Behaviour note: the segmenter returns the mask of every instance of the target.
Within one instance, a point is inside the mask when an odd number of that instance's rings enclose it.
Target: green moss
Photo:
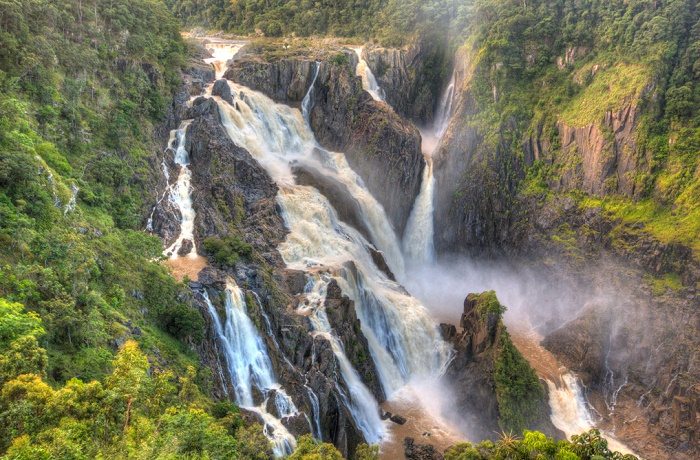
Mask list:
[[[659,296],[667,293],[668,292],[677,292],[682,289],[683,285],[679,275],[675,273],[669,273],[660,277],[656,277],[649,275],[645,275],[645,281],[651,286],[653,294]]]

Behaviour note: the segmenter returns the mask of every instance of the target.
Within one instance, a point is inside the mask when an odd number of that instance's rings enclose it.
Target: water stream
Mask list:
[[[375,101],[384,101],[386,97],[384,90],[379,85],[371,69],[368,64],[362,56],[363,48],[361,47],[354,47],[353,50],[357,56],[358,60],[358,63],[356,67],[356,75],[362,78],[363,89],[369,93]]]
[[[414,298],[377,268],[368,250],[370,243],[355,229],[340,220],[329,201],[314,187],[296,185],[292,167],[302,165],[311,166],[337,182],[344,184],[361,209],[361,218],[372,236],[372,243],[383,251],[393,272],[402,272],[403,260],[399,243],[383,209],[366,189],[361,180],[347,164],[342,154],[326,151],[319,147],[302,113],[285,105],[276,104],[264,95],[230,82],[237,98],[233,106],[217,97],[223,124],[232,140],[249,151],[279,185],[278,201],[289,235],[279,249],[288,267],[307,270],[319,267],[341,269],[347,261],[353,261],[355,270],[339,270],[336,277],[343,292],[355,301],[356,311],[386,394],[390,395],[418,375],[439,375],[449,358],[451,350],[441,339],[437,326],[425,308]],[[382,424],[377,422],[376,402],[369,404],[370,396],[359,390],[350,392],[350,407],[356,422],[367,439],[377,439],[383,436]],[[346,386],[357,388],[350,363],[332,332],[317,324],[316,333],[327,334],[341,366]],[[311,108],[309,104],[302,104],[305,114]]]
[[[296,443],[294,438],[283,425],[280,419],[299,414],[295,404],[276,380],[266,347],[257,330],[248,316],[247,307],[243,293],[233,280],[229,278],[225,291],[225,323],[222,323],[217,312],[206,291],[202,292],[227,364],[227,370],[234,388],[235,400],[239,406],[258,414],[264,422],[264,431],[273,444],[273,450],[276,456],[282,456],[291,453]],[[268,398],[273,397],[278,418],[267,411]],[[257,405],[254,396],[256,389],[262,396],[263,400]]]

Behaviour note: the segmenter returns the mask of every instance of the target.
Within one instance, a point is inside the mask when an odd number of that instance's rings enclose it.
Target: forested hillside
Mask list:
[[[0,387],[0,451],[8,458],[152,458],[176,455],[206,455],[208,459],[264,456],[269,446],[258,426],[243,428],[236,408],[229,404],[215,405],[207,395],[211,372],[201,366],[191,347],[203,339],[204,323],[200,314],[188,304],[186,291],[156,262],[163,248],[160,240],[142,231],[149,193],[148,157],[162,148],[154,137],[154,126],[164,117],[180,79],[180,67],[187,53],[177,23],[159,0],[102,1],[0,1]]]
[[[357,460],[376,460],[379,447],[370,445],[354,405],[360,387],[367,419],[385,421],[380,364],[369,345],[388,348],[386,363],[430,333],[453,352],[461,346],[465,363],[474,358],[470,333],[486,342],[487,334],[457,328],[430,318],[382,249],[362,206],[371,206],[403,262],[404,234],[427,172],[417,127],[431,124],[453,69],[454,105],[429,168],[437,191],[430,198],[430,248],[440,256],[521,256],[544,267],[557,256],[590,272],[593,249],[604,246],[651,288],[641,291],[657,321],[624,326],[622,350],[632,369],[614,395],[627,388],[642,420],[663,420],[657,431],[644,435],[665,449],[692,457],[698,448],[694,419],[680,408],[698,408],[696,372],[698,273],[693,271],[700,257],[700,9],[695,0],[66,0],[0,0],[0,456],[4,459],[125,458],[272,459],[274,434],[260,425],[263,412],[289,431],[291,460],[342,459],[341,450]],[[473,324],[499,327],[495,365],[485,370],[483,401],[495,396],[493,426],[518,431],[535,419],[550,419],[543,383],[505,330],[502,307],[491,291],[498,314]],[[547,432],[502,433],[499,440],[457,444],[444,451],[444,458],[630,458],[612,451],[596,429],[564,441]],[[216,320],[228,320],[233,286],[240,294],[251,337],[275,380],[267,388],[247,381],[259,413],[235,405],[235,376],[224,376],[226,334],[214,335]],[[189,245],[172,257],[185,264],[191,254],[208,267],[203,279],[178,281],[162,262],[164,242],[184,234],[182,208],[167,202],[175,186],[169,174],[187,169],[162,154],[169,130],[180,127],[183,145],[196,153],[187,185],[192,215]],[[282,188],[266,168],[264,140],[284,132],[295,148],[340,151],[348,181],[336,183],[338,172],[296,165]],[[242,53],[206,96],[194,101],[214,79],[213,66],[200,63],[216,50],[182,38],[181,32],[193,28],[249,36],[251,44],[234,43]],[[291,268],[277,246],[313,240],[289,225],[290,214],[305,222],[313,204],[333,223],[314,231],[319,239],[286,252],[306,262]],[[382,89],[413,108],[370,97],[354,63],[372,68]],[[277,188],[316,190],[313,200],[286,211]],[[384,215],[384,194],[401,205],[401,232]],[[352,239],[368,243],[352,249],[360,261],[332,252]],[[592,334],[584,328],[580,344],[563,334],[561,341],[602,353],[604,348],[586,347]],[[365,329],[372,320],[392,338],[382,343]],[[187,74],[195,60],[211,74],[210,80]],[[613,373],[608,360],[615,336],[605,336],[605,371]],[[383,318],[360,318],[364,302]],[[678,318],[679,329],[667,328],[667,317]],[[259,135],[235,138],[236,128]],[[316,310],[324,312],[324,322],[311,322]],[[347,49],[347,42],[366,44],[361,50]],[[402,323],[425,313],[425,322]],[[297,37],[337,37],[327,42]],[[281,119],[293,121],[270,133]],[[161,228],[146,224],[155,214]],[[395,303],[406,309],[389,316]],[[349,385],[345,372],[361,382]],[[432,219],[440,224],[433,238]]]

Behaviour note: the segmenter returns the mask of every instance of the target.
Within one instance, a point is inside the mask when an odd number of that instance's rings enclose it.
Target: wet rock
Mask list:
[[[184,239],[182,242],[181,246],[178,251],[178,255],[180,256],[184,256],[189,254],[193,248],[193,243],[192,241],[188,239]]]
[[[283,425],[287,428],[290,433],[296,437],[309,433],[311,433],[311,428],[308,421],[306,417],[303,413],[299,413],[293,416],[286,417],[281,420]]]
[[[437,450],[434,446],[427,444],[416,444],[414,439],[410,437],[406,437],[404,440],[404,455],[407,460],[443,460],[444,456],[440,453]]]
[[[221,97],[225,101],[233,105],[233,95],[230,87],[226,79],[218,79],[214,84],[212,88],[212,95]]]
[[[368,247],[371,256],[373,261],[378,268],[392,281],[396,281],[395,277],[393,273],[388,265],[384,256],[382,252],[377,250],[372,247]]]
[[[397,414],[394,414],[389,417],[389,418],[391,421],[399,425],[403,425],[405,424],[407,420],[406,418],[402,416]]]
[[[382,420],[387,420],[391,418],[393,414],[391,412],[387,411],[386,412],[382,410],[380,414],[381,421]]]
[[[422,38],[401,49],[397,49],[369,46],[363,50],[363,57],[367,62],[379,84],[386,94],[386,100],[398,113],[422,126],[430,125],[444,85],[449,78],[449,70],[452,57],[447,54],[442,38]]]
[[[307,281],[306,273],[300,270],[285,269],[284,273],[284,277],[285,283],[290,294],[295,295],[303,293],[306,285]]]
[[[456,327],[454,325],[443,323],[439,325],[442,338],[446,341],[452,341],[455,337],[457,333]]]
[[[350,51],[346,50],[350,64],[340,66],[325,60],[321,62],[313,93],[310,115],[310,124],[320,144],[329,150],[344,152],[350,166],[362,179],[374,197],[382,204],[398,235],[402,235],[414,201],[419,191],[424,163],[420,147],[420,136],[417,129],[398,115],[386,104],[372,100],[371,96],[362,89],[361,81],[355,75],[355,70],[352,64],[356,59]],[[278,102],[298,106],[306,94],[315,73],[315,63],[304,57],[292,59],[287,58],[266,62],[259,56],[249,56],[244,59],[235,61],[224,77],[261,91]]]

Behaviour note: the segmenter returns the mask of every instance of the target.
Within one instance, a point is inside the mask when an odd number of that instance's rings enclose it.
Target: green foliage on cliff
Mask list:
[[[197,387],[207,390],[211,372],[199,368],[191,346],[203,337],[203,317],[190,305],[185,287],[175,281],[156,261],[162,253],[162,242],[142,231],[148,206],[153,202],[149,157],[163,148],[154,141],[154,126],[163,119],[180,79],[180,66],[185,60],[185,47],[179,35],[178,23],[158,0],[0,1],[0,381],[1,453],[9,458],[107,458],[190,454],[222,457],[238,451],[238,441],[207,412],[210,403]],[[125,342],[131,344],[115,359],[117,348]]]
[[[634,146],[623,152],[632,158],[633,170],[624,176],[632,185],[623,190],[618,188],[620,178],[613,175],[606,180],[598,203],[615,217],[634,224],[642,224],[647,232],[664,242],[675,242],[691,246],[699,255],[700,227],[700,145],[697,141],[700,131],[700,90],[697,63],[700,47],[700,14],[693,1],[573,2],[542,0],[533,2],[481,0],[474,2],[466,28],[467,46],[474,71],[471,87],[478,113],[471,122],[485,135],[485,141],[480,147],[482,156],[495,155],[500,148],[502,158],[516,157],[523,163],[523,144],[532,139],[540,142],[544,147],[536,175],[529,175],[521,189],[527,192],[553,184],[556,190],[561,188],[562,178],[583,177],[581,156],[573,151],[563,151],[559,141],[561,123],[569,127],[599,126],[606,143],[613,139],[612,129],[605,123],[606,113],[631,105],[638,108],[638,121],[626,120],[628,126],[637,123],[630,137]],[[518,180],[518,176],[500,171],[502,183]],[[614,155],[610,146],[602,155]],[[509,147],[503,152],[504,140]],[[604,162],[607,157],[592,161]]]
[[[490,315],[495,315],[499,320],[506,311],[506,307],[500,303],[496,295],[495,291],[492,290],[477,294],[470,293],[466,300],[475,301],[478,314],[485,320]]]
[[[342,0],[315,2],[300,0],[275,0],[264,2],[253,0],[166,0],[173,13],[189,26],[197,26],[241,34],[261,33],[269,37],[290,36],[323,36],[375,38],[386,44],[394,46],[404,43],[407,38],[420,34],[435,32],[437,23],[442,26],[439,32],[446,32],[448,27],[455,28],[456,19],[465,17],[468,3],[449,0]]]
[[[502,430],[513,433],[517,433],[530,426],[539,419],[546,418],[546,414],[541,413],[544,402],[545,393],[537,375],[527,361],[520,353],[512,342],[504,326],[498,339],[497,352],[494,369],[494,378],[496,386],[496,395],[498,403],[499,421]]]
[[[217,263],[223,265],[234,266],[242,257],[249,258],[252,252],[252,247],[237,236],[230,235],[222,238],[216,237],[210,237],[205,239],[203,243],[205,249]]]
[[[637,460],[634,456],[612,451],[608,448],[607,441],[601,436],[599,431],[595,429],[577,436],[573,436],[571,441],[555,441],[536,431],[524,431],[521,439],[507,434],[497,441],[484,441],[478,444],[462,443],[449,447],[444,454],[445,460],[490,460],[503,459],[522,460],[537,459],[568,460]]]

